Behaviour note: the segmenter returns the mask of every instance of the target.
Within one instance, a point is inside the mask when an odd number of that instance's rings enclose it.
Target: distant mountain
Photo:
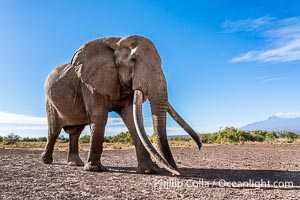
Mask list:
[[[252,123],[240,128],[242,130],[250,131],[254,130],[258,130],[277,131],[291,131],[296,133],[300,133],[300,117],[294,118],[282,118],[275,116],[271,116],[266,120],[253,123]]]

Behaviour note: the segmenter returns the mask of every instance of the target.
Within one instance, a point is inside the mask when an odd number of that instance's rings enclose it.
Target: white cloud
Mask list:
[[[0,135],[6,135],[13,132],[18,135],[22,137],[29,137],[46,136],[47,134],[47,121],[46,117],[38,117],[29,115],[21,114],[10,113],[6,112],[1,112],[0,110]]]
[[[245,61],[248,60],[246,61],[251,61],[255,60],[253,59],[256,55],[258,53],[254,51],[251,51],[247,52],[243,54],[241,54],[241,55],[230,60],[231,63],[232,61],[232,63]]]
[[[28,131],[29,130],[42,130],[43,132],[47,132],[47,126],[27,126],[18,125],[14,126],[6,126],[0,127],[0,131],[5,132],[23,131],[24,130]]]
[[[0,111],[0,123],[3,123],[8,124],[13,123],[32,124],[47,124],[47,119],[44,117],[37,117],[28,115],[20,114],[15,114],[11,113],[3,112]]]
[[[285,112],[281,112],[277,113],[274,115],[280,118],[293,118],[300,117],[300,112],[291,112],[283,113]]]
[[[276,18],[268,16],[264,16],[259,18],[254,19],[248,18],[250,19],[234,21],[226,20],[222,25],[223,28],[229,32],[233,32],[244,31],[248,32],[261,31],[270,27],[271,21],[276,20]]]
[[[125,125],[122,119],[120,118],[108,118],[107,125],[108,126],[124,126]]]
[[[260,77],[259,80],[266,83],[269,82],[277,81],[285,78],[283,77],[276,77],[262,76],[264,77]]]
[[[248,61],[271,62],[286,62],[300,60],[300,17],[296,17],[280,19],[273,17],[265,16],[260,18],[254,19],[250,19],[235,21],[224,21],[223,26],[228,32],[245,32],[254,34],[265,39],[265,47],[260,49],[251,50],[247,52],[241,54],[231,59],[230,62],[244,62]]]

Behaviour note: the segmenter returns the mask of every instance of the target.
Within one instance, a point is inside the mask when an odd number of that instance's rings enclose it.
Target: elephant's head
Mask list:
[[[74,56],[72,62],[77,68],[77,73],[84,83],[91,85],[98,93],[110,95],[112,99],[119,96],[114,92],[119,91],[117,87],[122,86],[129,91],[134,92],[133,112],[135,125],[139,136],[145,147],[153,157],[159,163],[174,174],[179,174],[167,141],[166,128],[166,113],[168,112],[192,137],[197,143],[200,150],[201,142],[195,131],[180,117],[169,103],[168,97],[166,80],[161,65],[161,59],[154,45],[149,39],[139,36],[134,35],[123,38],[108,38],[95,40],[94,42],[83,45]],[[142,102],[147,99],[150,103],[152,115],[154,132],[157,137],[158,146],[163,156],[158,153],[152,145],[148,138],[144,129],[142,113]],[[102,87],[105,81],[111,83],[112,87]],[[117,76],[107,75],[107,73],[117,73]],[[117,66],[117,72],[114,72],[115,68],[109,66]]]
[[[124,85],[128,86],[134,90],[139,90],[146,96],[150,99],[152,95],[155,95],[159,92],[166,92],[166,82],[161,66],[161,60],[155,47],[151,41],[143,37],[139,36],[129,36],[122,39],[117,43],[117,47],[115,52],[116,58],[116,62],[119,68],[119,74],[120,80]],[[167,93],[165,96],[159,96],[160,99],[167,97]]]

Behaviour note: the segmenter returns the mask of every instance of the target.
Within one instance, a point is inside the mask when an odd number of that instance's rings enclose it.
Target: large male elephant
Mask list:
[[[166,131],[166,116],[167,112],[187,131],[196,142],[200,150],[202,144],[195,131],[183,120],[169,103],[168,98],[166,80],[161,67],[161,59],[154,45],[149,39],[134,35],[123,38],[112,37],[93,40],[82,45],[74,55],[70,63],[58,67],[51,72],[45,83],[46,101],[46,108],[49,128],[47,144],[42,155],[43,162],[47,164],[52,163],[53,148],[62,128],[70,135],[70,146],[68,158],[69,165],[84,166],[84,170],[91,171],[104,171],[105,169],[102,165],[100,159],[102,153],[105,127],[109,112],[114,111],[120,115],[132,136],[136,151],[138,163],[137,173],[156,173],[157,167],[151,159],[150,155],[163,167],[174,174],[180,175],[168,145]],[[161,153],[158,153],[149,140],[144,129],[142,113],[142,104],[147,98],[150,102],[154,132],[157,136],[158,146]],[[88,159],[85,165],[79,157],[78,152],[78,138],[86,125],[90,125],[91,137]]]

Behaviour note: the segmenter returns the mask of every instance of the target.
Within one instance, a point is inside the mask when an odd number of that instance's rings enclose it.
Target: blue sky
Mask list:
[[[217,131],[220,127],[233,126],[239,127],[255,121],[263,120],[272,115],[283,117],[300,117],[299,89],[300,81],[300,1],[294,1],[196,1],[90,1],[26,1],[2,0],[0,4],[0,73],[0,135],[5,135],[11,132],[24,136],[47,135],[47,128],[45,116],[45,98],[43,87],[46,76],[56,66],[69,62],[73,54],[82,43],[96,38],[137,34],[150,38],[155,44],[163,60],[163,67],[167,80],[170,101],[179,113],[199,132],[208,132]],[[117,115],[111,114],[106,134],[117,133],[125,129]],[[182,133],[181,129],[169,118],[168,128],[169,134]],[[147,129],[151,133],[151,124],[149,107],[146,103],[144,111]]]

